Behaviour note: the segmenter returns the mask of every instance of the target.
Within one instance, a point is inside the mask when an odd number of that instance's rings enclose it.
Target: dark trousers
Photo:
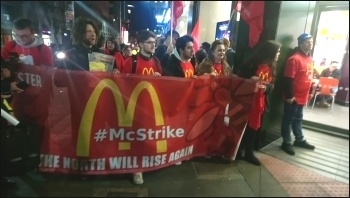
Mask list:
[[[242,152],[240,151],[245,150],[245,154],[252,154],[257,135],[257,131],[256,131],[248,126],[247,126],[243,135],[239,148],[239,152]]]

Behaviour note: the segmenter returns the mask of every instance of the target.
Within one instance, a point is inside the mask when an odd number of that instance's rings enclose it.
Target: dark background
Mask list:
[[[134,5],[134,8],[131,8],[130,21],[130,33],[131,35],[135,35],[138,31],[147,29],[148,27],[152,32],[155,28],[156,24],[156,19],[154,14],[154,10],[152,9],[151,8],[149,1],[130,1],[126,3],[129,4]]]

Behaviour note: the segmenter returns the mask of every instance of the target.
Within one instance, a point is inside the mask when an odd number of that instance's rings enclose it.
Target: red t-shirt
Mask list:
[[[12,43],[16,41],[10,41],[5,44],[5,45],[2,51],[1,52],[1,57],[3,57],[6,61],[9,57],[10,52],[17,52],[20,57],[23,56],[32,56],[33,60],[35,66],[40,66],[44,65],[46,66],[53,67],[53,57],[52,53],[51,48],[50,48],[44,44],[43,43],[40,49],[40,53],[37,46],[28,48],[22,46],[18,44],[15,45]]]
[[[137,58],[136,69],[135,73],[137,74],[148,75],[152,75],[156,72],[162,73],[159,60],[155,57],[154,57],[147,59],[143,58],[140,54],[137,54]],[[121,69],[121,73],[132,73],[132,61],[133,61],[132,57],[125,60]]]
[[[188,62],[180,62],[181,67],[185,75],[185,78],[189,78],[193,77],[194,73],[194,70],[192,65],[190,61]]]
[[[295,100],[297,104],[303,105],[307,104],[308,100],[309,93],[313,77],[313,61],[312,57],[306,55],[301,52],[296,52],[295,54],[290,57],[287,61],[286,66],[284,72],[284,76],[287,77],[293,78],[293,87]]]
[[[121,52],[117,52],[114,57],[115,57],[115,65],[118,70],[121,71],[124,63],[126,60],[127,59],[132,58],[130,57],[124,57]]]
[[[27,48],[20,46],[22,45],[17,44],[14,46],[13,41],[11,41],[6,43],[2,51],[1,50],[1,55],[6,61],[9,57],[9,53],[12,52],[17,52],[20,57],[23,56],[32,56],[33,60],[35,66],[43,66],[41,65],[52,67],[54,66],[53,56],[52,52],[50,48],[44,44],[43,43],[40,49],[40,53],[38,47],[33,47]]]
[[[214,68],[214,72],[218,75],[222,75],[222,69],[223,67],[221,63],[214,63],[213,68]]]
[[[253,130],[258,130],[261,126],[262,121],[261,119],[263,114],[265,110],[265,97],[264,90],[260,88],[259,88],[257,92],[250,111],[248,123],[249,123],[249,127],[255,129]],[[260,64],[262,65],[259,65],[257,70],[254,76],[258,76],[262,82],[266,83],[271,83],[273,79],[271,72],[271,70],[269,66],[264,64]]]

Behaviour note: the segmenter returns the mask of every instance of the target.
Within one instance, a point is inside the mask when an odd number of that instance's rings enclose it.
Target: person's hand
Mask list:
[[[10,89],[12,92],[19,93],[23,92],[23,89],[18,88],[17,86],[17,82],[11,82],[10,85]]]
[[[249,79],[256,81],[259,81],[261,79],[257,76],[253,76]]]
[[[293,98],[287,99],[286,100],[287,103],[292,104],[294,102],[295,98],[294,96]]]
[[[158,77],[162,75],[158,72],[156,72],[155,71],[154,76]]]
[[[264,93],[266,90],[266,86],[264,84],[260,84],[259,83],[258,88],[263,90]]]
[[[173,52],[174,48],[173,44],[169,44],[166,51],[166,54],[170,54],[169,55]]]
[[[119,70],[115,68],[115,70],[114,68],[112,72],[113,74],[117,74],[121,73]]]

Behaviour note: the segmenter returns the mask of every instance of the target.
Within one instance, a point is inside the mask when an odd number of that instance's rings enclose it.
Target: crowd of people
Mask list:
[[[247,125],[239,149],[236,159],[242,159],[260,166],[259,160],[253,155],[253,147],[256,136],[262,124],[262,117],[269,108],[269,104],[267,95],[274,90],[274,81],[276,77],[276,65],[279,58],[281,44],[275,41],[268,41],[262,42],[257,52],[239,67],[234,64],[235,51],[231,48],[232,44],[228,39],[215,40],[211,43],[203,42],[199,50],[195,52],[194,45],[194,39],[188,35],[180,36],[178,32],[174,30],[167,32],[164,37],[158,38],[152,31],[144,30],[137,33],[137,49],[117,42],[115,38],[107,38],[101,46],[99,27],[91,20],[86,18],[77,18],[72,30],[73,47],[66,51],[64,62],[58,69],[90,71],[88,54],[92,52],[104,53],[115,57],[114,72],[119,73],[131,73],[143,75],[164,76],[169,76],[187,78],[195,78],[202,75],[210,75],[214,77],[224,76],[239,77],[249,79],[258,83],[258,90],[251,109]],[[281,135],[283,139],[281,149],[291,155],[295,154],[293,146],[314,150],[315,146],[308,143],[304,138],[302,130],[303,108],[308,102],[313,73],[311,52],[313,45],[313,37],[309,34],[303,33],[298,38],[298,45],[288,59],[283,73],[284,85],[284,113],[281,125]],[[21,17],[13,23],[14,40],[7,43],[1,52],[2,62],[1,61],[2,98],[11,97],[3,93],[3,89],[12,94],[23,91],[17,87],[15,81],[5,84],[6,75],[10,57],[15,53],[32,58],[33,65],[49,67],[53,67],[52,53],[49,47],[43,44],[41,39],[35,36],[31,21]],[[334,61],[330,68],[322,72],[321,76],[331,76],[338,79],[339,75],[334,68]],[[135,184],[143,184],[142,172],[133,174],[133,180]],[[295,140],[292,146],[291,132],[293,132]]]

